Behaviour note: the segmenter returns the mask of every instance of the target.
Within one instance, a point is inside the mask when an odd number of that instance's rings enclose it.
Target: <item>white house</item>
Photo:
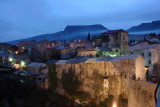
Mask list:
[[[127,50],[127,54],[138,54],[142,56],[144,58],[145,62],[146,71],[149,71],[149,75],[154,77],[155,76],[160,76],[160,71],[159,73],[160,67],[160,44],[154,44],[142,43],[131,47]]]

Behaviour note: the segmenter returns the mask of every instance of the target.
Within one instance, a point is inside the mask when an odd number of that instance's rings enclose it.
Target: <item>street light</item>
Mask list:
[[[25,66],[25,62],[23,61],[21,61],[21,66],[24,67]]]
[[[9,61],[12,62],[13,60],[13,58],[9,58]]]
[[[117,107],[117,101],[115,100],[114,99],[112,107]]]
[[[117,104],[115,103],[114,102],[113,107],[117,107]]]

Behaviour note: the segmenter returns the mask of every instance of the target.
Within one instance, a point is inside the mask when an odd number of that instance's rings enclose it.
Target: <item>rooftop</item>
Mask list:
[[[77,58],[69,59],[67,63],[68,64],[81,64],[85,62],[88,58],[86,57],[87,58],[84,57],[82,58]]]
[[[60,60],[55,63],[56,64],[62,65],[67,63],[66,62],[69,60]]]
[[[128,49],[128,51],[140,50],[144,50],[155,49],[160,49],[160,44],[152,44],[144,43],[140,43],[140,44],[133,46]]]
[[[114,57],[108,57],[94,58],[89,58],[89,59],[85,61],[85,63],[90,62],[104,61],[111,61],[115,62],[120,61],[126,59],[134,60],[141,55],[136,54],[133,54],[131,55],[120,56]]]
[[[89,59],[85,61],[85,63],[90,62],[105,61],[109,61],[113,58],[111,57],[103,57],[99,58],[89,58]]]
[[[49,64],[54,64],[59,61],[57,60],[50,60],[46,63]]]
[[[134,60],[140,56],[141,55],[135,54],[131,54],[133,55],[129,55],[121,56],[114,57],[109,61],[116,61],[114,62],[120,61],[126,59]]]
[[[33,62],[29,64],[28,67],[42,67],[47,65],[45,63],[41,63]]]
[[[103,33],[103,34],[107,33],[112,34],[122,32],[127,32],[122,29],[117,29],[119,30],[108,30],[108,31]]]

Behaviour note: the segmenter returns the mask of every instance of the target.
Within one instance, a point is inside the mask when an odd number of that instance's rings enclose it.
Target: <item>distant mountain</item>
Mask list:
[[[87,39],[88,32],[90,32],[91,36],[98,35],[106,31],[107,29],[108,31],[108,29],[104,27],[104,26],[100,24],[95,24],[97,25],[81,25],[67,26],[64,31],[61,31],[56,33],[48,34],[44,34],[28,38],[14,41],[7,42],[10,44],[18,44],[20,40],[21,41],[32,40],[36,40],[38,43],[38,41],[47,40],[51,41],[56,40],[66,40],[81,39]]]
[[[75,26],[77,25],[73,26],[67,26],[64,31],[64,32],[68,33],[79,32],[87,32],[85,31],[90,32],[92,32],[102,30],[106,30],[106,29],[103,25],[99,24],[95,24],[97,25],[79,25]]]
[[[128,29],[127,31],[130,33],[152,33],[150,32],[160,33],[160,21],[153,21],[150,23],[143,23],[137,26],[134,26]]]

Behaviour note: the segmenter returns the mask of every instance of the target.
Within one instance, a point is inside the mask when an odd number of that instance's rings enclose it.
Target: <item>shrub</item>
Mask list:
[[[49,88],[52,92],[56,92],[55,91],[57,87],[57,78],[56,65],[54,64],[50,65],[49,66],[49,70],[48,74],[49,80]]]

